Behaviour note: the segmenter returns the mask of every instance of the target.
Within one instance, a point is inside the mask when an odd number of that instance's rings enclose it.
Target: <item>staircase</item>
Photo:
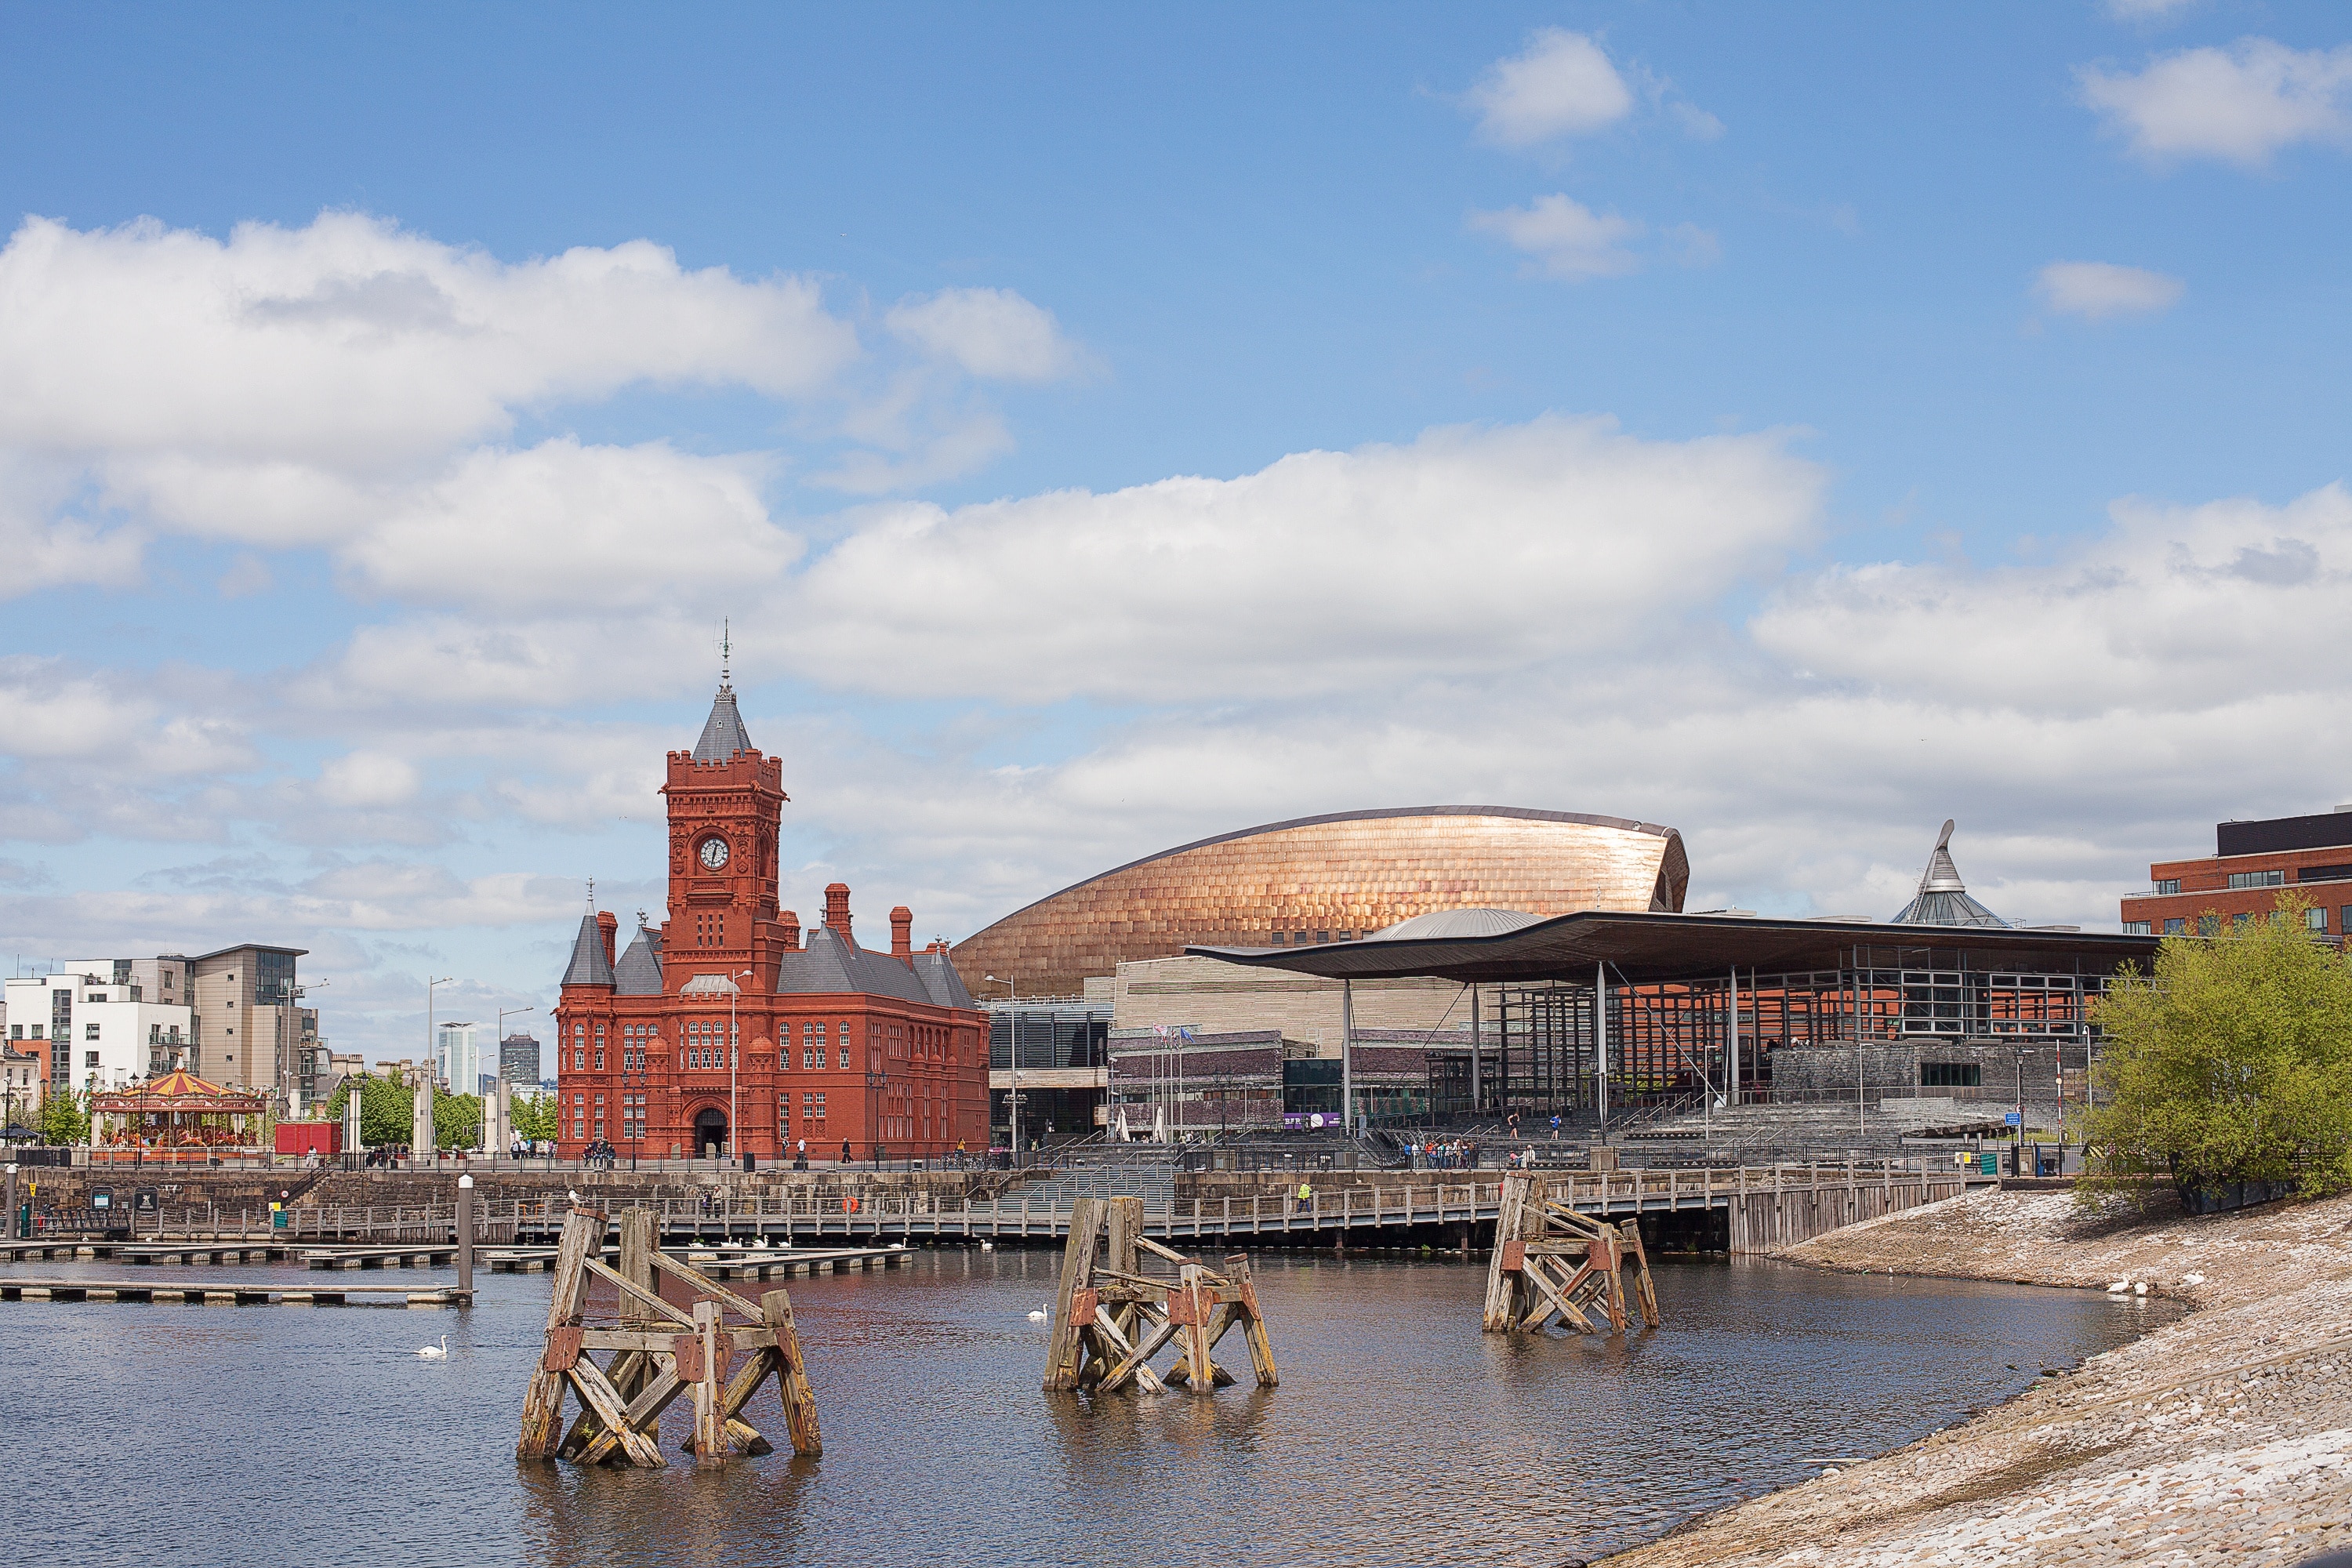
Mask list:
[[[1007,1196],[1058,1209],[1069,1207],[1076,1197],[1141,1196],[1148,1209],[1162,1209],[1173,1204],[1179,1149],[1173,1145],[1133,1144],[1092,1146],[1073,1163],[1050,1177],[1016,1187]]]
[[[1881,1159],[1901,1157],[1904,1139],[1984,1127],[2000,1129],[2003,1108],[1993,1105],[1961,1105],[1948,1098],[1887,1099],[1858,1111],[1853,1102],[1745,1105],[1711,1113],[1686,1112],[1623,1132],[1619,1142],[1627,1149],[1727,1161]]]

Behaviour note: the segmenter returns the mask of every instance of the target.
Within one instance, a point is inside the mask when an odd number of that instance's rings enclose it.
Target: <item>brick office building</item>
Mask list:
[[[857,1159],[931,1155],[987,1146],[985,1021],[940,942],[914,952],[908,909],[892,910],[890,952],[865,950],[854,938],[848,887],[827,887],[823,924],[803,935],[797,912],[780,908],[778,844],[783,793],[781,763],[751,746],[730,685],[722,683],[698,745],[667,754],[668,917],[658,928],[642,927],[616,956],[617,920],[608,911],[584,915],[562,985],[555,1037],[562,1154],[574,1156],[600,1138],[626,1156],[703,1155],[730,1150],[772,1162],[804,1139],[812,1158],[838,1158],[846,1142]]]
[[[2211,857],[2152,864],[2152,891],[2124,897],[2120,914],[2126,933],[2165,935],[2213,934],[2224,921],[2242,923],[2273,913],[2281,892],[2297,892],[2311,907],[2305,916],[2312,930],[2340,940],[2352,926],[2352,806],[2339,806],[2332,813],[2216,825],[2217,852]]]

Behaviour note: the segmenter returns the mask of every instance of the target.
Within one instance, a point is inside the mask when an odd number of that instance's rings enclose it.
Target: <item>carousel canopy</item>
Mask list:
[[[260,1091],[226,1089],[182,1068],[137,1088],[101,1092],[94,1097],[91,1109],[99,1113],[260,1113],[266,1107],[268,1096]]]

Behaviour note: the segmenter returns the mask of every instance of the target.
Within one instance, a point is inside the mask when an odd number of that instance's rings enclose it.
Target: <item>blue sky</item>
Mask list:
[[[689,742],[709,698],[719,618],[732,616],[752,734],[786,759],[793,902],[836,877],[950,938],[1086,873],[1196,836],[1307,811],[1475,799],[1671,821],[1692,841],[1695,904],[1881,914],[1899,905],[1944,816],[1979,893],[2015,919],[2111,925],[2116,896],[2229,816],[2324,809],[2349,795],[2331,659],[2352,544],[2343,479],[2352,30],[2336,7],[2129,0],[2000,7],[1650,5],[1120,8],[11,7],[0,30],[0,937],[26,958],[291,941],[332,984],[329,1031],[373,1053],[407,1048],[426,971],[462,974],[461,1008],[547,1000],[583,879],[657,915],[659,751]]]

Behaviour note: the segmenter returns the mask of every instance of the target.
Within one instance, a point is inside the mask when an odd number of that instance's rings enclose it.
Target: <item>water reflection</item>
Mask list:
[[[1924,1433],[2163,1317],[2168,1308],[2080,1293],[1817,1274],[1768,1265],[1664,1264],[1656,1275],[1667,1328],[1624,1339],[1480,1334],[1483,1268],[1265,1253],[1253,1263],[1283,1375],[1276,1391],[1242,1382],[1213,1395],[1044,1394],[1038,1388],[1045,1331],[1024,1317],[1054,1286],[1054,1254],[955,1250],[922,1255],[909,1269],[794,1282],[827,1450],[815,1461],[781,1452],[713,1474],[683,1458],[684,1402],[662,1432],[673,1466],[659,1473],[514,1464],[512,1447],[522,1388],[539,1352],[548,1277],[488,1276],[471,1312],[57,1305],[12,1311],[19,1376],[0,1382],[0,1423],[42,1464],[23,1468],[12,1543],[20,1561],[215,1562],[226,1548],[255,1562],[732,1564],[1142,1563],[1552,1563],[1653,1537],[1694,1514]],[[413,1349],[447,1328],[451,1361],[420,1364]],[[779,1437],[782,1416],[771,1391],[747,1415]]]

